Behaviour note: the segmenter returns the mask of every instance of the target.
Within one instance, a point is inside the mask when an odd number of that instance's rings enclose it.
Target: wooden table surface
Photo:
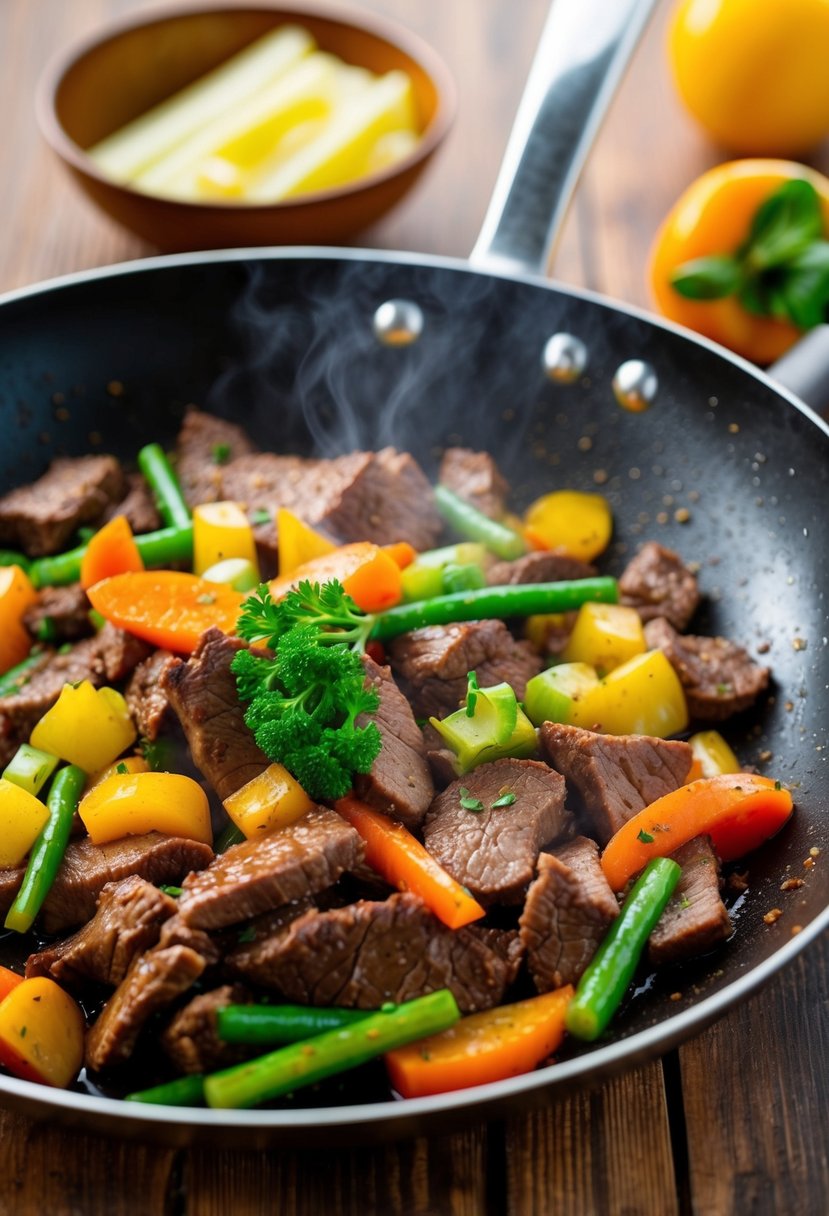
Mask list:
[[[757,996],[674,1053],[591,1092],[503,1124],[472,1125],[442,1139],[327,1154],[294,1152],[177,1151],[107,1140],[0,1113],[0,1214],[184,1213],[188,1216],[248,1216],[272,1210],[296,1216],[493,1215],[654,1216],[794,1213],[815,1216],[827,1212],[829,1107],[827,1005],[829,943],[814,945]],[[396,16],[442,51],[458,81],[461,111],[448,144],[414,194],[358,244],[466,256],[477,234],[546,9],[545,0],[444,0],[371,0],[365,6]],[[665,64],[664,37],[668,3],[664,0],[613,107],[576,196],[554,264],[556,277],[645,305],[644,262],[656,225],[685,184],[724,156],[697,131],[676,102]],[[155,6],[130,0],[2,0],[0,7],[0,112],[5,116],[0,177],[0,291],[79,269],[140,257],[153,251],[93,211],[65,177],[36,133],[32,110],[35,80],[47,58],[71,39],[116,15]],[[829,171],[829,147],[822,147],[814,163]]]

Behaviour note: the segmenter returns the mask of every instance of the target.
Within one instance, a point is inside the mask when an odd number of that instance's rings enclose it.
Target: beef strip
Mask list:
[[[34,639],[52,642],[74,641],[95,633],[89,614],[91,606],[85,591],[78,583],[60,587],[45,587],[38,594],[36,602],[27,609],[23,616],[23,624]]]
[[[167,1006],[194,983],[205,969],[205,961],[200,954],[185,946],[176,945],[145,952],[134,959],[124,979],[104,1006],[98,1018],[86,1035],[85,1060],[87,1068],[96,1071],[125,1062],[131,1056],[141,1031],[150,1017]]]
[[[189,926],[177,912],[162,924],[158,943],[161,948],[174,945],[184,945],[202,955],[207,965],[212,966],[220,962],[222,955],[222,942],[212,937],[206,931]]]
[[[463,1013],[494,1007],[502,1000],[512,968],[467,929],[451,930],[438,921],[417,896],[408,893],[392,895],[385,901],[362,901],[323,912],[311,910],[270,936],[235,947],[226,962],[232,972],[281,994],[284,999],[304,1004],[375,1009],[389,1001],[399,1003],[446,987],[452,991]]]
[[[558,838],[569,828],[569,819],[564,810],[565,784],[561,776],[540,761],[503,759],[482,765],[454,782],[435,798],[424,823],[424,844],[432,856],[482,904],[520,904],[527,884],[532,880],[541,846]],[[515,794],[515,802],[493,809],[492,804],[506,793]],[[461,801],[479,800],[480,811],[463,806]]]
[[[509,485],[499,470],[493,457],[486,452],[457,447],[447,448],[441,461],[438,476],[439,482],[492,519],[501,519],[505,513]]]
[[[185,1074],[199,1074],[229,1066],[244,1059],[257,1049],[224,1042],[218,1036],[216,1012],[229,1005],[248,1003],[252,997],[242,984],[228,984],[194,997],[175,1014],[160,1036],[161,1047],[178,1071]]]
[[[181,723],[195,764],[222,800],[229,796],[264,770],[268,763],[244,721],[244,708],[238,698],[235,677],[230,668],[231,660],[244,643],[227,636],[214,626],[203,635],[196,649],[187,661],[176,659],[165,665],[158,687],[167,698]]]
[[[468,671],[477,671],[479,685],[483,688],[505,681],[512,686],[519,700],[524,696],[527,681],[541,670],[542,659],[527,642],[516,641],[501,620],[484,620],[421,628],[402,635],[391,642],[387,651],[392,668],[402,690],[409,700],[416,717],[443,717],[457,709],[466,696]]]
[[[95,915],[72,937],[56,943],[30,956],[26,965],[26,976],[47,975],[68,987],[89,981],[115,986],[121,982],[133,958],[157,943],[162,924],[176,913],[176,901],[136,874],[118,882],[106,884],[100,894]]]
[[[517,929],[502,929],[473,923],[466,927],[467,932],[483,943],[487,948],[495,953],[507,967],[507,986],[511,987],[518,978],[525,956],[525,947]]]
[[[79,526],[99,520],[108,505],[123,494],[124,478],[118,461],[112,456],[100,455],[55,460],[44,475],[35,482],[17,488],[0,498],[0,543],[18,547],[32,557],[55,553],[63,549]]]
[[[256,451],[255,446],[244,431],[235,424],[190,407],[185,414],[177,440],[175,456],[176,470],[184,498],[191,507],[223,498],[222,471],[226,463]]]
[[[625,569],[619,580],[620,603],[636,608],[643,621],[665,616],[677,629],[685,629],[698,605],[700,597],[696,576],[682,561],[679,555],[655,542],[647,542],[639,551]]]
[[[649,957],[654,964],[673,962],[704,953],[729,937],[733,927],[727,910],[720,896],[719,863],[708,836],[700,836],[686,843],[671,856],[682,866],[682,874],[671,898],[649,938]]]
[[[694,719],[712,722],[723,720],[750,707],[769,685],[770,669],[756,664],[742,647],[722,637],[711,638],[695,635],[679,635],[667,620],[660,618],[648,622],[645,627],[645,636],[648,647],[662,650],[676,672],[683,687],[690,716]]]
[[[119,683],[129,677],[138,665],[147,659],[153,653],[153,647],[141,639],[107,622],[101,629],[97,635],[98,664],[103,683]]]
[[[309,896],[330,886],[345,872],[363,858],[363,843],[356,831],[337,813],[324,807],[315,807],[294,823],[258,839],[245,841],[226,850],[202,874],[192,874],[184,881],[184,890],[179,902],[179,913],[187,924],[200,928],[215,928],[249,919],[269,910]]]
[[[214,856],[208,845],[188,839],[172,837],[153,832],[144,835],[130,836],[102,845],[95,845],[86,837],[70,842],[53,885],[46,898],[41,915],[41,927],[46,934],[56,934],[83,924],[94,916],[98,898],[107,883],[116,882],[135,874],[156,885],[179,884],[188,873],[206,867]],[[24,868],[0,870],[0,909],[5,915],[23,878]]]
[[[359,715],[358,726],[374,720],[381,735],[382,747],[368,774],[355,774],[354,789],[358,796],[372,807],[414,829],[420,826],[434,795],[434,788],[425,754],[423,737],[407,700],[397,687],[388,667],[381,667],[367,655],[363,660],[366,671],[366,686],[377,690],[380,700],[379,708],[374,715]]]
[[[529,969],[538,992],[548,992],[567,984],[576,984],[589,963],[610,925],[619,913],[619,905],[602,871],[596,843],[584,837],[578,837],[550,853],[542,853],[539,859],[537,877],[530,886],[519,923],[521,940],[526,948]]]
[[[129,524],[134,535],[157,530],[163,525],[149,487],[140,472],[128,474],[126,484],[126,494],[122,499],[109,505],[104,513],[103,519],[105,522],[117,516],[124,516]]]
[[[542,753],[567,781],[569,794],[573,795],[586,819],[592,836],[602,845],[630,818],[652,802],[682,785],[690,770],[693,758],[690,746],[685,742],[635,735],[608,735],[558,723],[546,722],[538,729]]]
[[[177,661],[169,651],[159,649],[137,666],[127,686],[125,694],[127,705],[140,736],[154,742],[164,728],[169,715],[169,698],[162,684],[162,679],[168,667]]]
[[[535,584],[545,582],[565,581],[583,579],[595,576],[596,567],[574,558],[548,551],[534,551],[512,561],[499,561],[490,566],[487,572],[487,581],[489,585]]]

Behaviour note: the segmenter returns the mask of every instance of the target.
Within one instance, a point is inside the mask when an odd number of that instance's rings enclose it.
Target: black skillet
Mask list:
[[[140,1108],[91,1093],[54,1091],[1,1076],[1,1101],[35,1116],[57,1118],[95,1130],[182,1143],[194,1140],[244,1145],[328,1143],[420,1134],[540,1102],[651,1058],[700,1030],[764,982],[827,926],[829,910],[819,865],[785,908],[780,932],[770,932],[761,916],[780,901],[779,884],[789,871],[800,875],[810,848],[829,848],[829,795],[824,726],[829,717],[827,645],[829,430],[813,413],[758,370],[689,334],[588,294],[550,286],[539,274],[551,234],[550,213],[562,208],[586,145],[580,133],[594,123],[651,7],[651,0],[566,4],[556,1],[474,264],[413,256],[330,250],[240,251],[159,259],[76,276],[6,297],[0,306],[0,487],[35,478],[55,454],[111,450],[129,462],[144,441],[171,441],[184,406],[191,401],[245,424],[264,449],[323,454],[393,442],[412,451],[430,473],[444,445],[462,443],[492,450],[512,483],[517,508],[555,486],[602,490],[614,505],[615,537],[608,565],[615,573],[640,542],[652,536],[698,562],[705,602],[693,629],[737,638],[753,651],[767,648],[776,686],[761,708],[728,725],[728,737],[744,762],[757,764],[793,787],[798,811],[784,833],[749,860],[749,892],[735,902],[735,937],[712,958],[647,980],[648,992],[631,1000],[607,1041],[526,1077],[436,1098],[394,1103],[367,1076],[315,1098],[302,1095],[284,1109],[242,1112]],[[588,369],[569,384],[553,380],[541,367],[545,344],[556,333],[575,335],[587,345]],[[423,333],[409,345],[388,345],[375,333],[375,310],[392,299],[418,306]],[[611,388],[619,368],[633,359],[651,366],[657,383],[634,365],[634,382],[654,400],[646,413],[621,409]],[[804,381],[820,382],[820,366],[807,358]],[[14,960],[14,944],[0,939],[0,963]],[[107,391],[112,380],[123,384],[123,397]]]

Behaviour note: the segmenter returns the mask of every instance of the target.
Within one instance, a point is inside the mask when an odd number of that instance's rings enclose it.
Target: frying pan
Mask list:
[[[801,924],[800,934],[770,932],[761,916],[780,901],[779,886],[789,867],[799,875],[810,847],[829,848],[828,779],[822,729],[829,716],[825,669],[827,641],[829,428],[806,405],[757,369],[704,340],[588,293],[553,286],[542,277],[547,250],[593,129],[651,8],[651,0],[556,2],[546,27],[488,218],[471,263],[410,255],[322,249],[251,250],[161,258],[74,276],[7,296],[0,304],[0,409],[6,441],[0,452],[0,487],[37,477],[53,455],[99,448],[128,460],[150,438],[170,442],[188,401],[245,424],[264,448],[321,455],[393,442],[412,451],[433,475],[442,446],[461,443],[492,450],[511,482],[517,508],[556,486],[595,490],[598,481],[614,510],[615,537],[608,564],[617,573],[639,543],[651,536],[699,563],[704,603],[694,629],[726,635],[767,651],[774,673],[773,696],[728,727],[728,736],[745,763],[773,753],[772,774],[793,786],[798,810],[784,832],[749,860],[749,891],[733,908],[737,932],[715,957],[649,978],[616,1022],[612,1038],[530,1075],[468,1091],[406,1102],[377,1101],[369,1082],[314,1107],[300,1094],[290,1108],[245,1112],[137,1108],[96,1094],[56,1091],[0,1077],[1,1101],[34,1116],[55,1118],[100,1131],[180,1143],[200,1140],[242,1145],[331,1143],[420,1134],[542,1102],[658,1055],[701,1029],[757,988],[827,927],[829,908],[818,865],[787,908],[784,927]],[[566,384],[545,374],[541,356],[551,335],[565,333],[584,341],[587,369]],[[402,301],[398,321],[418,310],[423,323],[418,340],[393,344],[378,339],[374,314],[389,301]],[[824,387],[821,333],[808,351],[791,357],[787,374],[815,392]],[[622,364],[651,406],[645,413],[620,408],[611,387]],[[20,944],[0,938],[0,962],[14,963]],[[688,995],[679,1008],[669,995],[678,988]],[[124,386],[116,400],[107,389],[113,380]]]

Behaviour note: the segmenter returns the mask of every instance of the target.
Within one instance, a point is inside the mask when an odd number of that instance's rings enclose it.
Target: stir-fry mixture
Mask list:
[[[595,569],[612,536],[612,513],[603,497],[556,489],[514,516],[508,486],[488,453],[447,449],[434,487],[410,454],[389,449],[318,460],[259,452],[238,426],[190,409],[170,457],[155,443],[142,449],[133,475],[103,454],[56,461],[39,481],[3,496],[0,505],[0,665],[0,905],[9,935],[29,935],[25,975],[0,967],[0,1062],[13,1076],[64,1087],[80,1076],[136,1101],[249,1108],[382,1057],[391,1092],[408,1099],[498,1080],[547,1064],[564,1042],[603,1037],[639,969],[710,952],[733,933],[719,870],[775,834],[793,811],[790,793],[772,778],[744,770],[716,726],[763,696],[771,674],[734,641],[687,633],[700,598],[695,571],[658,542],[644,543],[617,580]]]

